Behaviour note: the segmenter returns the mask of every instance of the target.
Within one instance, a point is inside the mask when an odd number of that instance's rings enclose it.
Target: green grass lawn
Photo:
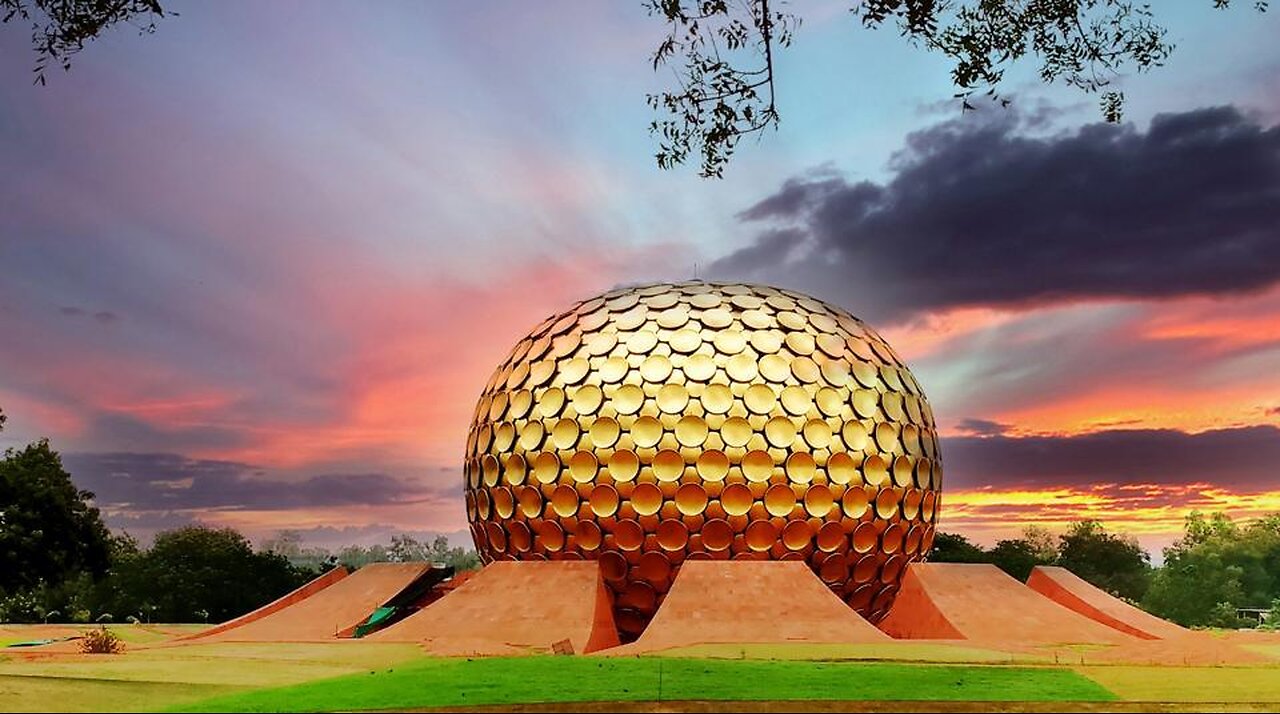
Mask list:
[[[546,702],[690,700],[886,700],[997,701],[1112,701],[1115,695],[1089,679],[1067,669],[990,666],[913,665],[888,663],[725,660],[701,660],[674,658],[593,658],[530,657],[477,659],[422,659],[362,673],[282,687],[233,694],[177,707],[176,711],[323,711],[493,705]]]
[[[924,663],[975,664],[1053,664],[1052,656],[1009,652],[951,644],[901,641],[888,646],[883,644],[794,643],[742,644],[702,644],[670,649],[655,653],[650,656],[722,659],[773,659],[777,660],[876,661]]]

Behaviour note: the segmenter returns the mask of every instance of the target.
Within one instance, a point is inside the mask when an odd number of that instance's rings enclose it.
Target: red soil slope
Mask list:
[[[182,640],[200,639],[221,633],[255,621],[296,604],[348,576],[348,571],[343,567],[336,567],[280,598],[248,613],[205,630],[177,639]]]
[[[1107,593],[1085,581],[1064,568],[1049,566],[1038,566],[1033,569],[1027,581],[1027,586],[1063,606],[1091,619],[1125,633],[1145,639],[1166,639],[1186,636],[1191,632],[1175,624],[1158,618]]]
[[[908,567],[895,603],[887,617],[879,623],[880,628],[893,637],[912,639],[962,639],[1018,645],[1081,643],[1121,644],[1132,642],[1133,638],[1065,608],[1022,584],[994,566],[985,564],[915,563]]]
[[[315,641],[333,639],[338,632],[360,621],[415,580],[430,566],[425,563],[376,563],[367,566],[310,596],[249,622],[202,637],[201,641],[231,641],[254,642],[285,641]]]
[[[890,642],[889,638],[857,614],[820,582],[802,561],[688,561],[683,564],[670,590],[651,622],[636,642],[624,648],[628,654],[710,643],[863,643]]]
[[[430,653],[442,655],[495,655],[551,652],[554,644],[568,639],[575,653],[589,652],[619,644],[609,595],[596,561],[499,561],[490,564],[447,595],[400,622],[363,639],[372,641],[421,642]]]

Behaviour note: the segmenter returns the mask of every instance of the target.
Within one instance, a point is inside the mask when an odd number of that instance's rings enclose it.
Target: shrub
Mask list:
[[[124,643],[116,634],[104,627],[86,631],[79,643],[80,652],[88,654],[119,654],[123,652],[125,647]]]

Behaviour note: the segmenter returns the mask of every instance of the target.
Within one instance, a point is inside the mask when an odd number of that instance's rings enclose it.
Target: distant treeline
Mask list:
[[[1258,623],[1253,620],[1236,618],[1238,609],[1269,610],[1280,613],[1280,513],[1238,524],[1222,513],[1207,515],[1195,511],[1185,520],[1183,537],[1163,551],[1164,565],[1152,567],[1149,555],[1130,537],[1108,533],[1102,523],[1093,520],[1074,523],[1056,539],[1044,528],[1027,528],[1021,538],[1002,540],[990,549],[981,548],[958,534],[938,533],[929,560],[936,562],[992,563],[1022,581],[1036,565],[1060,565],[1099,587],[1161,617],[1186,626],[1251,627]],[[1280,614],[1268,622],[1269,627],[1280,623]]]
[[[218,622],[241,614],[281,596],[338,563],[355,568],[376,561],[433,561],[463,570],[479,566],[475,552],[450,546],[445,536],[424,544],[407,535],[394,536],[388,546],[350,546],[334,552],[304,546],[298,532],[283,531],[256,551],[245,537],[234,530],[191,526],[159,534],[147,549],[126,534],[111,534],[92,505],[93,494],[76,489],[57,452],[44,439],[21,449],[8,449],[0,463],[0,622],[117,621]],[[1239,524],[1222,514],[1193,514],[1187,518],[1183,537],[1164,551],[1164,565],[1152,568],[1149,555],[1131,538],[1110,533],[1097,521],[1076,522],[1057,538],[1043,529],[1029,528],[1021,538],[1004,540],[987,550],[956,534],[938,533],[930,559],[937,562],[992,562],[1020,580],[1037,564],[1062,565],[1091,583],[1182,625],[1232,627],[1254,624],[1236,619],[1237,608],[1280,609],[1280,514]]]

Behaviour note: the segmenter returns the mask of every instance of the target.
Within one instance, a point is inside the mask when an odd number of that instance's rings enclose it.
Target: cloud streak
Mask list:
[[[431,487],[381,473],[322,474],[289,481],[273,478],[269,470],[249,464],[231,461],[189,458],[178,453],[69,453],[64,460],[79,486],[94,492],[96,503],[105,508],[138,511],[283,510],[303,508],[324,508],[357,505],[378,506],[456,500],[458,489]]]
[[[944,489],[1013,488],[1032,489],[1088,487],[1095,484],[1118,486],[1147,484],[1166,485],[1210,484],[1223,490],[1244,492],[1278,488],[1276,465],[1280,463],[1280,429],[1271,424],[1191,433],[1170,429],[1119,429],[1072,435],[1009,436],[1005,435],[947,437],[941,442],[945,472]]]

